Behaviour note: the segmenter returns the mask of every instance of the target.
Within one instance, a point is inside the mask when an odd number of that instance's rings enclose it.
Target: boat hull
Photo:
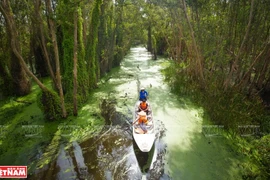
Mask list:
[[[155,140],[155,134],[134,134],[133,132],[133,136],[136,143],[139,148],[142,152],[149,152],[151,149]]]
[[[153,116],[153,112],[151,110],[151,112],[148,116],[149,121],[149,125],[145,126],[147,127],[147,133],[145,134],[143,134],[143,132],[141,128],[140,128],[138,124],[133,125],[133,136],[134,140],[139,148],[142,152],[149,152],[151,149],[154,143],[155,139],[155,128]],[[133,122],[136,120],[137,116],[137,110],[140,103],[140,101],[138,101],[137,103],[136,101],[135,108]],[[148,103],[149,105],[149,102]]]

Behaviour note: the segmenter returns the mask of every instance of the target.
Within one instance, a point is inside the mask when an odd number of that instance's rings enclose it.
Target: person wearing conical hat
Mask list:
[[[146,126],[148,122],[147,117],[147,115],[144,111],[140,111],[138,114],[138,116],[136,120],[135,120],[133,124],[134,124],[138,121],[139,124],[141,129],[144,131],[144,134],[147,133],[147,129]]]

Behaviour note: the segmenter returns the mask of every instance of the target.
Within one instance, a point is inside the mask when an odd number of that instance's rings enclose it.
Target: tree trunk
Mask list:
[[[78,112],[77,107],[77,55],[78,51],[77,48],[78,44],[77,41],[78,37],[77,39],[78,34],[77,29],[78,29],[77,27],[78,21],[77,8],[74,13],[74,52],[73,50],[74,55],[73,62],[74,62],[73,67],[73,115],[76,116],[77,116]]]
[[[10,55],[11,59],[10,73],[12,78],[11,80],[12,82],[12,92],[13,94],[21,96],[29,94],[31,89],[31,84],[26,72],[22,66],[19,59],[16,55],[14,51],[15,47],[19,53],[20,51],[20,45],[17,41],[18,37],[18,33],[16,32],[16,28],[9,3],[9,1],[5,0],[1,2],[1,11],[4,16],[6,23],[7,32],[11,49]]]
[[[33,50],[32,46],[33,48],[33,44],[31,41],[29,45],[29,51],[30,49],[28,56],[28,61],[30,65],[31,71],[33,72],[37,69],[34,68],[33,59],[32,60],[33,54]],[[46,73],[46,70],[45,71]]]
[[[31,84],[29,79],[27,75],[26,76],[26,71],[23,69],[21,64],[13,49],[11,49],[11,67],[12,85],[13,86],[12,90],[15,95],[17,95],[21,96],[29,94],[31,89]],[[16,42],[16,45],[14,43],[14,47],[18,45]],[[19,52],[19,47],[18,50]],[[11,33],[10,31],[9,33]]]
[[[44,91],[48,90],[39,80],[28,68],[22,56],[17,48],[18,48],[19,42],[17,36],[17,31],[10,5],[8,0],[2,0],[0,6],[0,10],[4,17],[6,22],[7,29],[10,34],[11,40],[11,45],[12,51],[16,57],[17,59],[18,57],[19,62],[24,70],[29,76],[33,78],[40,88]]]
[[[3,83],[0,87],[1,88],[0,91],[0,101],[1,99],[1,95],[4,96],[6,96],[11,95],[12,87],[10,82],[13,80],[11,78],[5,67],[3,62],[0,62],[0,77],[2,78],[3,82]]]
[[[252,69],[256,66],[255,65],[259,63],[262,58],[262,57],[265,53],[268,54],[270,53],[269,46],[270,48],[270,42],[269,45],[268,43],[255,59],[251,65],[250,66],[248,70],[243,76],[243,77],[237,86],[241,87],[239,86],[243,85],[244,86],[246,85],[243,83],[246,78],[247,80],[247,76],[250,74],[251,74]],[[264,51],[269,50],[266,52]],[[259,71],[258,73],[260,73]]]
[[[152,31],[151,33],[152,30],[151,25],[150,23],[147,29],[148,33],[147,49],[151,54],[153,50],[152,45]]]
[[[44,35],[44,31],[43,22],[40,12],[41,0],[37,0],[34,2],[35,10],[35,15],[37,19],[38,28],[37,26],[37,28],[40,35],[40,43],[42,50],[46,63],[46,64],[48,68],[49,73],[53,81],[55,87],[57,87],[57,84],[53,69],[51,65],[51,64],[48,51],[47,48],[45,39]]]
[[[249,20],[246,31],[245,35],[238,52],[235,59],[232,64],[230,72],[224,83],[224,85],[225,91],[228,87],[228,85],[233,76],[233,72],[237,71],[236,72],[237,78],[238,80],[240,72],[239,63],[239,59],[245,43],[246,43],[246,41],[248,37],[251,26],[251,22],[253,18],[253,14],[254,0],[251,0],[251,4],[250,11]]]
[[[196,64],[195,71],[196,69],[200,72],[197,72],[200,79],[200,80],[204,81],[203,69],[202,60],[201,56],[199,52],[195,38],[193,29],[188,15],[187,12],[185,0],[182,0],[183,4],[183,8],[184,10],[185,16],[187,20],[191,35],[192,39],[192,43],[195,50]]]
[[[60,100],[62,112],[62,116],[65,118],[67,115],[65,107],[64,97],[61,80],[60,67],[59,57],[59,53],[58,49],[57,40],[56,36],[54,23],[52,19],[53,16],[51,4],[51,0],[46,0],[46,6],[48,11],[48,15],[49,27],[51,35],[54,51],[56,67],[56,77],[57,87],[59,91]]]
[[[88,31],[87,27],[87,23],[86,19],[87,15],[86,9],[84,6],[82,13],[83,11],[83,16],[82,14],[83,18],[83,42],[85,48],[87,44],[87,29]]]

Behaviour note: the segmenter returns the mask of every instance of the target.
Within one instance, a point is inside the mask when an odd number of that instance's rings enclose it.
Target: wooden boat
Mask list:
[[[144,132],[141,128],[138,122],[137,122],[133,124],[133,137],[140,150],[143,152],[149,152],[151,149],[155,140],[155,129],[153,117],[153,113],[151,109],[150,104],[149,106],[150,111],[147,115],[147,118],[148,122],[146,126],[147,131],[145,134]],[[137,119],[138,115],[138,113],[137,111],[139,107],[139,105],[141,101],[137,101],[135,105],[135,109],[133,121],[134,123],[136,119]],[[147,103],[149,104],[148,100]]]

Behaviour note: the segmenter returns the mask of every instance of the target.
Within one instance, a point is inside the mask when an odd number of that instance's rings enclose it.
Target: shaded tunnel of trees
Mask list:
[[[13,96],[23,96],[30,93],[33,82],[37,84],[42,91],[38,96],[39,105],[47,119],[51,120],[78,114],[78,107],[85,103],[90,92],[97,87],[99,80],[114,67],[119,66],[123,58],[132,46],[143,44],[153,55],[154,60],[161,56],[165,56],[169,59],[171,64],[165,71],[166,79],[176,93],[192,96],[196,102],[205,108],[212,120],[219,124],[224,124],[226,128],[233,129],[241,123],[256,124],[265,127],[264,133],[269,133],[270,127],[270,118],[269,114],[270,100],[270,5],[269,0],[219,0],[116,0],[111,1],[99,0],[39,0],[31,1],[1,0],[0,7],[0,100]],[[50,77],[53,89],[47,87],[41,80],[45,77]],[[268,169],[267,173],[269,174],[269,154],[267,155],[268,161],[260,160]]]

